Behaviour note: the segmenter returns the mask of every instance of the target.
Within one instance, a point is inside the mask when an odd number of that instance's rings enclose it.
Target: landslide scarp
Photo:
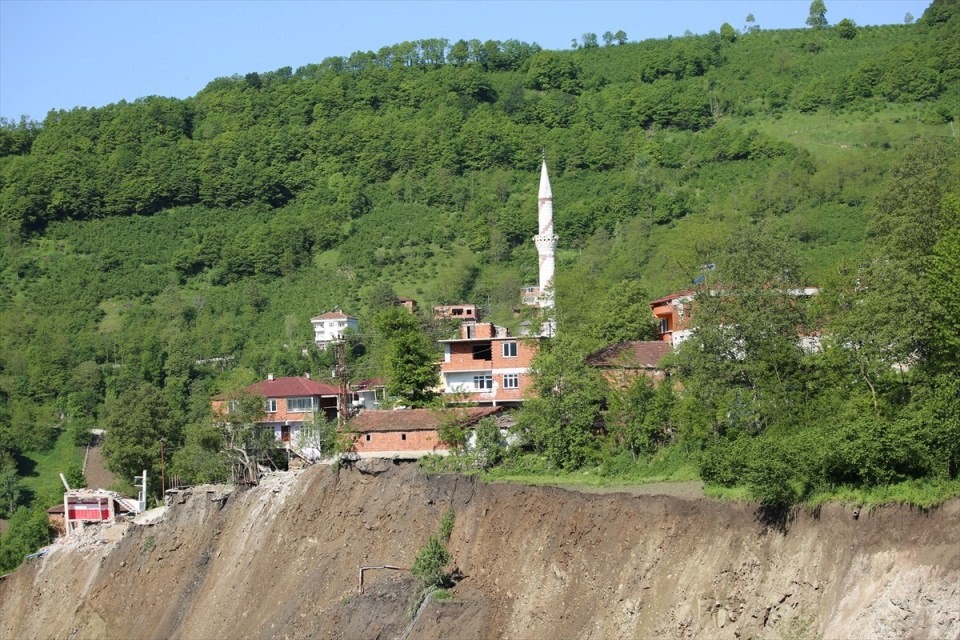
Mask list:
[[[114,544],[89,541],[30,563],[0,583],[0,636],[14,638],[397,638],[408,632],[410,638],[886,637],[951,638],[960,635],[960,500],[928,512],[892,506],[854,517],[849,509],[831,504],[814,513],[796,511],[782,530],[759,521],[755,506],[666,496],[595,495],[555,488],[483,483],[472,477],[423,475],[415,466],[387,465],[378,475],[322,467],[273,476],[254,489],[232,491],[222,487],[197,487],[177,496],[160,525],[131,528]],[[450,547],[462,577],[450,601],[429,603],[411,626],[416,597],[413,579],[403,572],[367,571],[364,596],[356,594],[359,565],[409,565],[448,507],[457,511]]]

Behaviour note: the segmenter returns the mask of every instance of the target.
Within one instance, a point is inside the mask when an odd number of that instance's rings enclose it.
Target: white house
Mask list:
[[[315,343],[321,348],[325,349],[330,343],[342,340],[347,330],[357,331],[359,327],[358,319],[348,315],[337,309],[333,311],[311,318],[315,334]]]

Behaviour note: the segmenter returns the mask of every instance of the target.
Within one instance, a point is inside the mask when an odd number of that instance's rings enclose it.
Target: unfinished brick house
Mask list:
[[[440,366],[441,390],[443,394],[459,394],[463,402],[485,406],[518,406],[525,398],[531,381],[529,371],[532,359],[538,351],[540,338],[523,338],[511,337],[506,329],[490,323],[464,323],[460,328],[460,338],[440,340],[444,350],[444,359]]]
[[[443,420],[452,420],[465,427],[471,427],[483,418],[497,414],[501,409],[497,407],[465,407],[452,410],[417,409],[364,411],[350,421],[349,428],[354,433],[354,453],[359,457],[379,457],[399,459],[417,458],[430,454],[446,454],[449,450],[448,446],[440,442],[438,431]]]
[[[480,318],[480,311],[475,304],[458,304],[454,305],[440,305],[434,306],[434,318],[439,320],[442,319],[450,319],[470,321],[478,321]]]

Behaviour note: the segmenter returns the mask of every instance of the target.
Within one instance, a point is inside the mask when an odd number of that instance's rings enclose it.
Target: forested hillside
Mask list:
[[[205,466],[217,442],[207,418],[210,395],[266,376],[330,372],[333,355],[312,349],[309,317],[338,306],[362,320],[350,365],[355,379],[384,373],[386,357],[375,317],[398,294],[416,299],[423,309],[442,302],[478,302],[499,323],[514,325],[520,287],[536,281],[536,180],[542,155],[551,167],[559,248],[556,284],[559,330],[556,362],[612,341],[645,335],[646,300],[689,286],[704,264],[718,264],[717,279],[745,302],[703,315],[717,326],[744,309],[755,315],[739,337],[714,332],[714,346],[677,355],[675,372],[687,394],[653,403],[651,390],[636,389],[630,398],[576,397],[576,418],[557,399],[541,413],[571,424],[559,449],[533,416],[522,421],[531,447],[557,468],[638,459],[681,441],[711,482],[735,485],[748,476],[774,480],[773,502],[809,495],[814,487],[956,477],[960,460],[956,378],[960,340],[957,121],[960,110],[960,16],[956,0],[936,0],[915,25],[736,31],[728,23],[709,35],[597,46],[595,40],[561,53],[523,42],[423,40],[291,68],[216,79],[191,99],[150,97],[100,108],[50,112],[43,122],[4,123],[0,130],[0,516],[13,514],[18,505],[55,503],[57,489],[30,480],[35,458],[65,437],[82,443],[93,425],[129,434],[139,448],[128,460],[131,469],[155,465],[162,437],[184,477],[209,481],[220,468]],[[792,439],[836,452],[832,461],[769,457],[771,467],[742,468],[745,453]],[[790,349],[785,337],[801,324],[833,339],[815,363]],[[825,293],[809,307],[768,302],[766,293],[817,284]],[[730,339],[759,350],[728,360]],[[841,428],[824,435],[807,427],[827,421]]]

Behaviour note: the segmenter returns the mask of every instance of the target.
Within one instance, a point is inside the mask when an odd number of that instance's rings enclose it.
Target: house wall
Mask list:
[[[481,339],[470,341],[445,343],[445,357],[441,367],[441,371],[453,371],[470,370],[482,371],[494,369],[528,369],[538,349],[538,344],[514,338],[497,338],[488,340]],[[491,360],[474,360],[473,355],[473,345],[489,342],[491,347]],[[503,352],[503,343],[517,343],[517,357],[504,357]]]
[[[690,304],[678,299],[674,299],[652,305],[652,312],[658,323],[657,334],[657,339],[670,343],[674,343],[676,334],[684,335],[690,320]],[[664,332],[659,325],[661,320],[667,320],[667,328]]]
[[[263,423],[281,423],[285,422],[296,423],[308,422],[314,419],[314,412],[294,412],[288,411],[287,398],[276,398],[277,406],[277,412],[264,412]],[[337,398],[326,396],[314,396],[314,406],[320,408],[328,419],[337,419]],[[228,412],[228,405],[226,400],[213,400],[211,404],[214,415],[225,416]]]
[[[317,320],[311,321],[314,327],[316,343],[323,343],[341,339],[348,328],[349,330],[357,331],[359,327],[359,320],[352,318],[345,319],[333,319]]]
[[[449,448],[440,442],[436,431],[430,430],[420,430],[418,431],[407,431],[371,432],[358,434],[355,440],[354,450],[362,456],[372,454],[416,453],[439,452],[446,452]]]
[[[665,378],[665,373],[662,369],[632,368],[611,368],[602,368],[600,372],[604,378],[609,387],[624,389],[628,387],[639,377],[644,376],[650,378],[654,383],[658,383]]]

